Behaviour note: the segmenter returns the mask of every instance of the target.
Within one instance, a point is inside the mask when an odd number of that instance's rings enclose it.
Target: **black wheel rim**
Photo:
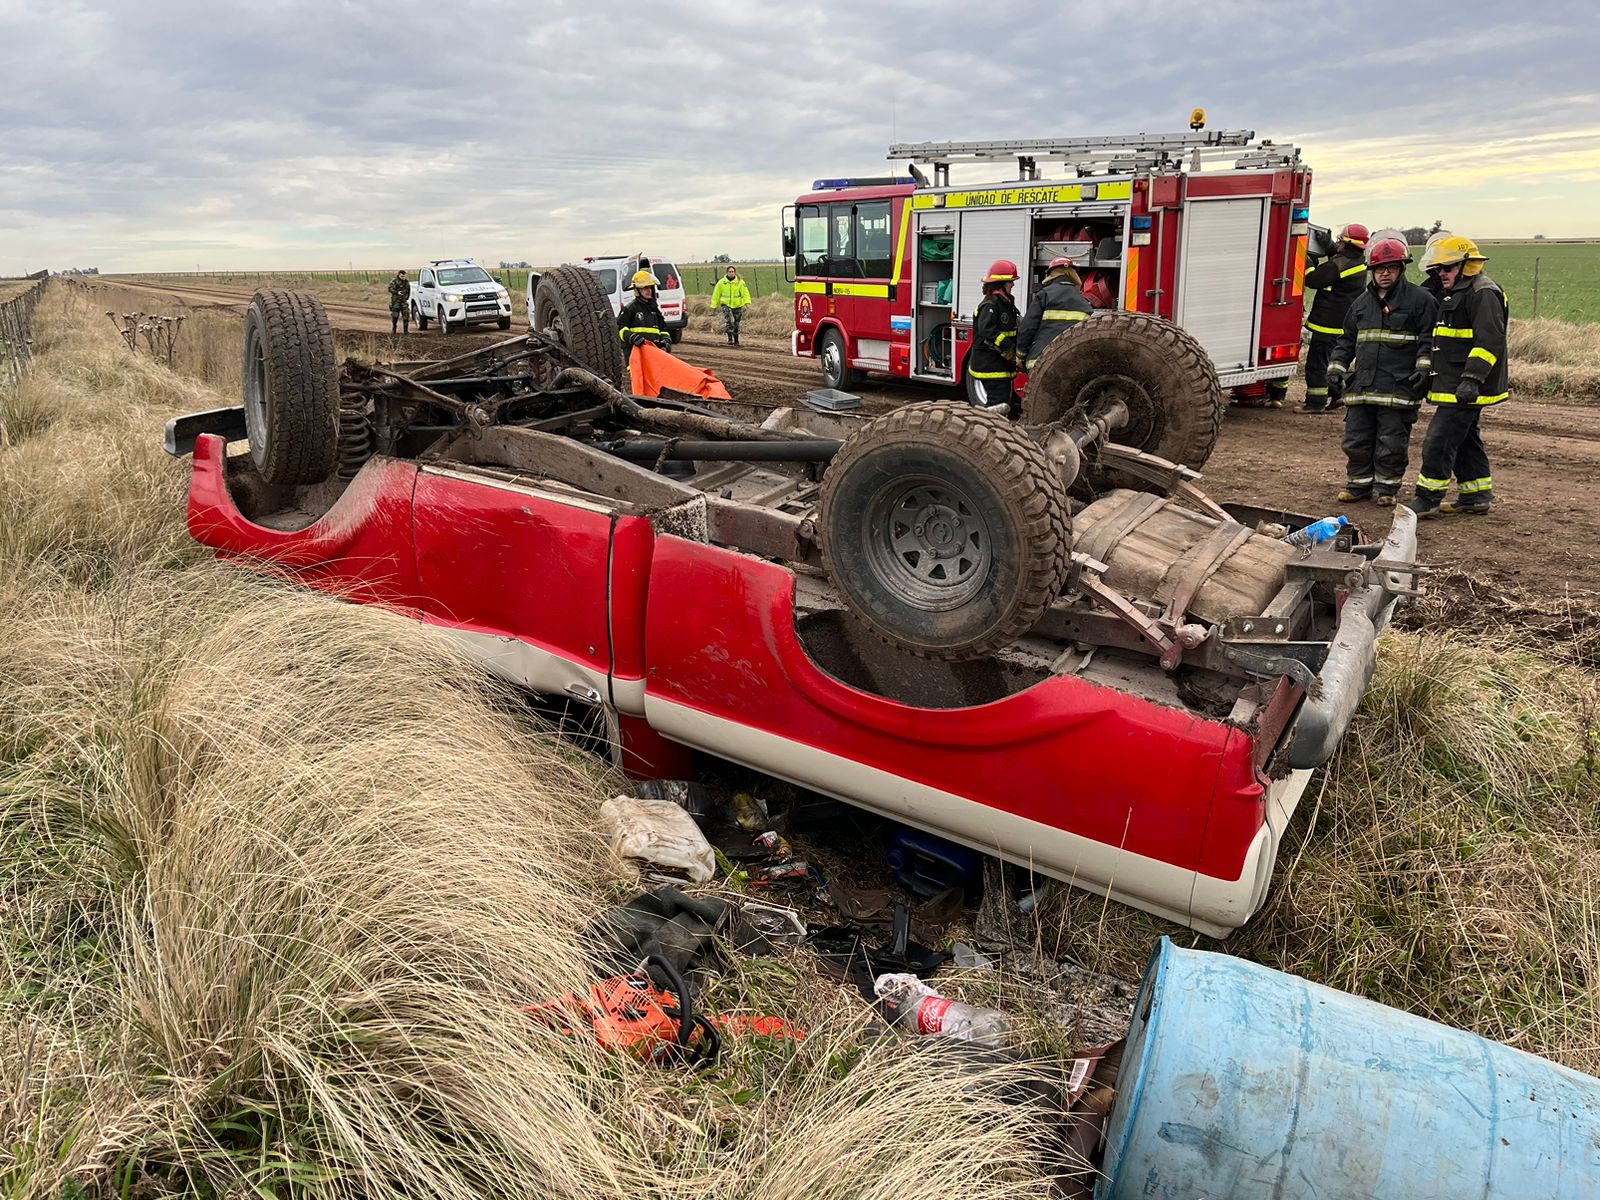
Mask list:
[[[927,475],[904,476],[880,487],[867,508],[865,564],[880,585],[901,601],[924,611],[947,611],[969,602],[985,588],[991,565],[991,532],[969,494],[948,481]]]

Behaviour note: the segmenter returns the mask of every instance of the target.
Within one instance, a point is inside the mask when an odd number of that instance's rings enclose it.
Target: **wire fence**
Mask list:
[[[42,279],[0,304],[0,384],[11,385],[21,380],[31,366],[33,341],[32,324],[38,301],[45,285]]]

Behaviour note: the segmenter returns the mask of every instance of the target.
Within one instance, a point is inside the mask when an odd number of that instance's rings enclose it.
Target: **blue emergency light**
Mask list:
[[[859,186],[886,186],[910,184],[916,182],[911,176],[900,176],[898,177],[848,177],[836,179],[818,179],[813,182],[812,187],[814,191],[842,189]]]
[[[1292,210],[1292,221],[1307,221],[1309,217],[1309,208],[1305,207],[1298,207]]]
[[[1131,229],[1135,231],[1149,231],[1152,227],[1152,217],[1148,215],[1136,216],[1131,217]]]

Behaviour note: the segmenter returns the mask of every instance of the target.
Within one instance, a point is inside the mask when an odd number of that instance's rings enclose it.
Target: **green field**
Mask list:
[[[1536,316],[1578,323],[1600,323],[1600,242],[1580,243],[1484,243],[1480,245],[1489,260],[1485,271],[1506,291],[1512,317],[1521,318]],[[1533,284],[1536,259],[1539,265],[1539,289],[1537,315],[1533,305]]]

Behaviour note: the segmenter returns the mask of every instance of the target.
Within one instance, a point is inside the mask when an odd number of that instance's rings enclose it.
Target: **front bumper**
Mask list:
[[[509,319],[512,314],[512,306],[509,298],[503,302],[496,303],[492,308],[483,303],[442,304],[439,311],[450,323],[459,325],[491,323]]]
[[[1295,769],[1308,769],[1326,764],[1345,734],[1376,670],[1378,636],[1389,624],[1398,601],[1412,586],[1413,576],[1401,571],[1374,570],[1368,581],[1351,592],[1344,603],[1329,652],[1295,720],[1289,740],[1289,765]],[[1413,563],[1417,548],[1417,522],[1415,512],[1404,506],[1396,506],[1394,520],[1380,552],[1382,562]]]

